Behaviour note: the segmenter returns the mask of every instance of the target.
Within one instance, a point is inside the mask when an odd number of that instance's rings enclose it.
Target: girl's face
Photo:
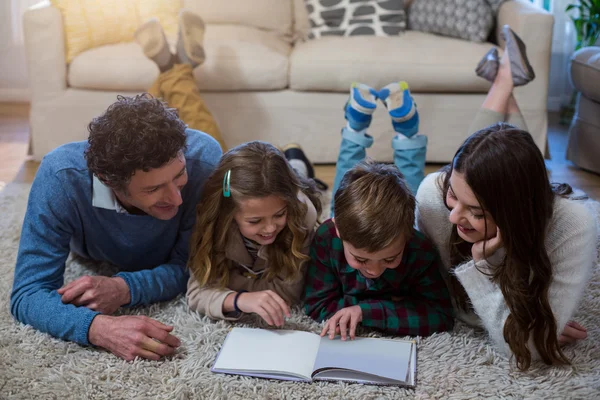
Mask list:
[[[490,239],[496,235],[497,228],[493,219],[488,213],[484,211],[471,189],[466,182],[463,174],[453,170],[450,179],[450,187],[447,193],[446,199],[446,203],[451,210],[449,218],[450,222],[456,225],[458,234],[462,239],[470,243],[474,243],[483,240]],[[486,234],[486,223],[487,225],[487,237]]]
[[[234,219],[239,227],[241,235],[261,245],[273,244],[278,234],[285,228],[287,221],[287,204],[279,197],[271,194],[270,196],[257,198],[250,198],[242,200],[238,203],[238,207],[234,215]]]

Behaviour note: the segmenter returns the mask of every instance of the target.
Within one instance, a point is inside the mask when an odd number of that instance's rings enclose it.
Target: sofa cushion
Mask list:
[[[395,37],[358,36],[354,37],[329,37],[298,43],[291,54],[290,87],[295,90],[347,91],[351,82],[358,81],[379,88],[391,82],[402,80],[408,81],[412,90],[420,92],[488,92],[489,83],[475,75],[474,68],[493,44],[471,42],[414,31],[407,31],[402,35]]]
[[[193,71],[201,90],[273,90],[282,89],[288,86],[289,55],[292,47],[284,40],[271,33],[250,27],[219,25],[207,25],[205,37],[205,47],[207,58],[204,64]],[[75,57],[69,68],[68,82],[71,87],[86,89],[140,91],[148,90],[160,72],[154,63],[145,57],[139,45],[133,42],[102,46],[84,52]]]
[[[158,19],[167,37],[174,39],[178,32],[178,15],[183,3],[182,0],[137,0],[137,4],[140,23],[147,22],[149,19],[154,18]]]
[[[293,7],[292,0],[184,0],[184,7],[199,14],[206,23],[242,25],[273,31],[289,39],[292,37],[293,17]]]
[[[139,25],[138,13],[135,1],[131,0],[106,0],[101,2],[93,0],[51,0],[51,4],[61,12],[63,21],[66,49],[66,63],[71,62],[75,56],[86,50],[104,45],[132,40],[134,31]]]

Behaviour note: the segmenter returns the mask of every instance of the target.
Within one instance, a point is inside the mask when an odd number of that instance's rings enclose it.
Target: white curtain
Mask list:
[[[12,32],[11,39],[12,37],[12,44],[16,46],[23,46],[23,27],[22,23],[23,15],[28,8],[38,3],[48,3],[50,0],[10,0],[10,24]]]
[[[576,35],[573,22],[570,18],[571,13],[565,12],[566,7],[575,0],[552,0],[550,10],[554,16],[555,20],[552,47],[552,52],[550,76],[550,83],[548,105],[549,110],[554,111],[558,111],[561,107],[570,104],[573,89],[568,78],[569,70],[569,61],[575,49],[576,41]],[[535,0],[541,2],[541,0]]]
[[[48,3],[49,0],[0,0],[0,72],[0,101],[28,101],[30,97],[29,88],[29,79],[27,73],[27,68],[23,38],[23,16],[26,10],[31,6],[38,3]]]

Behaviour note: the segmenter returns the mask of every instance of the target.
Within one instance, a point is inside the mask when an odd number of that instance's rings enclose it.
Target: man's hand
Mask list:
[[[341,334],[341,337],[344,342],[349,334],[351,340],[355,340],[355,333],[358,323],[362,321],[362,309],[357,305],[354,306],[347,307],[340,310],[331,318],[326,323],[320,335],[322,337],[328,334],[330,339],[334,338],[336,334]]]
[[[559,337],[558,341],[561,346],[568,344],[573,343],[579,340],[587,339],[587,332],[586,328],[574,321],[569,321],[566,325],[562,333]]]
[[[284,317],[291,317],[289,306],[278,294],[271,290],[263,290],[265,291],[251,292],[244,292],[238,296],[237,304],[239,309],[244,312],[248,313],[252,312],[258,314],[268,324],[280,327],[284,325]]]
[[[115,317],[103,315],[97,315],[92,322],[88,334],[90,343],[108,350],[115,355],[127,361],[131,361],[138,357],[153,360],[158,360],[162,357],[172,355],[176,348],[180,346],[180,340],[171,334],[173,327],[165,325],[155,320],[142,316],[121,316]]]
[[[58,289],[58,294],[62,296],[62,302],[66,304],[72,304],[76,306],[84,306],[88,308],[108,315],[112,314],[121,306],[130,302],[130,295],[129,288],[125,281],[120,277],[90,276],[84,276]]]

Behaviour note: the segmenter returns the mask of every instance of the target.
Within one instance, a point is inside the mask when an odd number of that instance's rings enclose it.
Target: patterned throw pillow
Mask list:
[[[404,8],[404,0],[305,0],[311,26],[309,39],[325,36],[353,36],[360,35],[393,36],[400,34],[406,29],[406,14]]]
[[[446,36],[454,37],[472,41],[482,42],[486,41],[495,23],[494,14],[487,0],[413,0],[408,13],[408,25],[411,30],[440,34]]]
[[[488,3],[491,7],[494,13],[497,13],[499,8],[500,8],[501,4],[509,0],[487,0]]]

